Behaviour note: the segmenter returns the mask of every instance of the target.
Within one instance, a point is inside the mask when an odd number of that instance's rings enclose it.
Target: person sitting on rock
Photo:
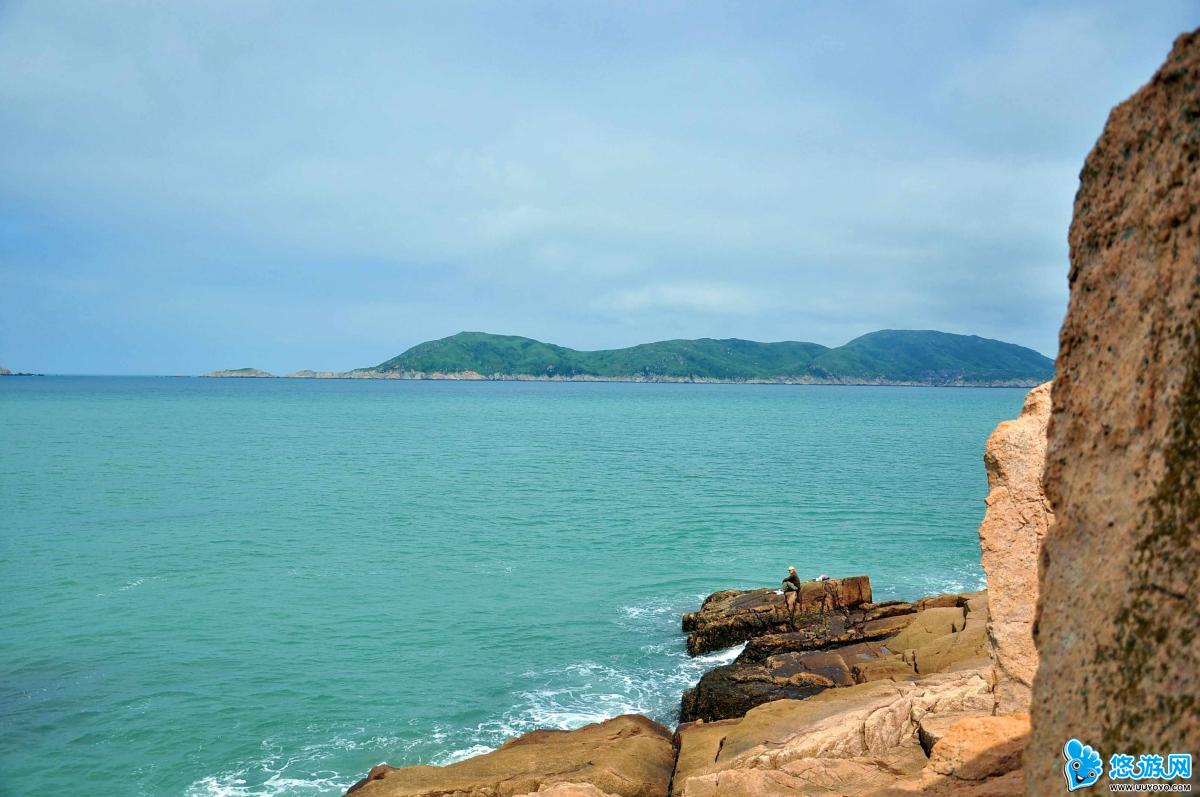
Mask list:
[[[785,604],[790,610],[794,610],[799,600],[800,595],[801,581],[794,566],[789,566],[789,575],[782,582],[785,600]]]

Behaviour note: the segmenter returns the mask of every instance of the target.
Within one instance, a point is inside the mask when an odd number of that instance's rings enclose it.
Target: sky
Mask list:
[[[1111,108],[1150,79],[1179,33],[1200,25],[1200,3],[1188,2],[1103,3],[513,2],[0,2],[0,366],[44,373],[191,374],[221,368],[346,370],[378,363],[417,343],[467,330],[523,335],[580,349],[610,348],[663,339],[705,337],[812,341],[833,346],[880,328],[933,329],[1003,339],[1054,355],[1067,297],[1067,232],[1078,173]]]

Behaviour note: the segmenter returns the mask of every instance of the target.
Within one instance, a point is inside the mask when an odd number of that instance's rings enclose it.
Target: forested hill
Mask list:
[[[1053,377],[1054,361],[1033,350],[997,340],[925,330],[884,330],[864,335],[836,348],[801,342],[764,343],[738,339],[671,340],[612,350],[580,351],[523,337],[467,332],[423,343],[366,371],[411,376],[465,374],[476,378],[605,379],[648,381],[729,381],[858,384],[1000,385],[1035,385]]]

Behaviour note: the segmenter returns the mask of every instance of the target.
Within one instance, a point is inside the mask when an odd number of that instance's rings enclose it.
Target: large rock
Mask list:
[[[397,768],[380,765],[347,791],[355,797],[439,797],[452,794],[458,797],[507,797],[559,788],[550,794],[597,797],[591,786],[607,797],[667,797],[674,761],[671,731],[640,715],[627,715],[571,731],[543,730],[530,733],[509,741],[495,751],[444,767],[420,766]]]
[[[692,656],[732,646],[759,635],[793,631],[802,618],[855,608],[871,601],[871,588],[868,576],[850,578],[803,582],[796,607],[790,609],[786,604],[784,595],[777,590],[761,589],[744,591],[730,590],[714,593],[705,600],[699,611],[683,615],[683,630],[688,633],[688,649]]]
[[[1111,113],[1104,131],[1082,169],[1070,236],[1070,303],[1061,333],[1044,484],[1056,519],[1043,545],[1039,614],[1034,633],[1041,660],[1032,703],[1033,733],[1026,759],[1027,778],[1040,791],[1061,785],[1063,741],[1075,736],[1107,755],[1200,751],[1200,657],[1196,613],[1200,600],[1200,394],[1200,30],[1179,37],[1169,57],[1149,83]]]
[[[989,486],[986,514],[979,528],[983,567],[987,576],[989,611],[988,635],[995,663],[997,710],[1002,713],[1027,712],[1038,661],[1032,631],[1037,606],[1038,584],[1037,564],[1043,539],[1054,518],[1042,487],[1050,409],[1050,382],[1029,391],[1019,418],[1001,423],[987,440],[984,457]]]
[[[681,721],[734,719],[767,702],[808,698],[828,688],[851,686],[878,680],[915,680],[918,675],[986,665],[989,655],[986,637],[987,605],[985,593],[968,593],[909,604],[866,605],[848,611],[809,618],[799,631],[755,637],[732,663],[707,671],[695,686],[682,695]],[[916,612],[921,604],[930,607]]]
[[[927,762],[917,737],[918,725],[933,715],[963,716],[990,712],[993,700],[988,669],[934,675],[917,682],[881,681],[822,692],[805,700],[778,700],[754,709],[738,720],[682,724],[676,734],[679,753],[672,793],[683,797],[789,794],[855,793],[871,787],[883,786],[922,771]]]
[[[869,792],[870,797],[901,797],[918,793],[927,797],[1017,797],[1026,793],[1022,760],[1030,729],[1028,714],[960,717],[948,725],[931,750],[928,764],[918,776],[898,780],[884,788]]]

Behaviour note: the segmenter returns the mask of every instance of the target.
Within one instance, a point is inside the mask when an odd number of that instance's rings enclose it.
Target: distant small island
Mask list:
[[[1054,361],[1033,350],[998,340],[926,330],[884,330],[861,336],[840,347],[793,341],[766,343],[737,339],[671,340],[612,350],[580,351],[523,337],[469,331],[417,345],[380,365],[343,372],[300,371],[286,375],[290,378],[489,380],[502,381],[606,381],[716,383],[1027,387],[1043,383],[1054,376]],[[272,377],[268,372],[247,368],[209,373],[209,377]]]
[[[276,375],[265,371],[253,368],[241,368],[237,369],[231,369],[213,371],[203,375],[206,377],[215,378],[275,378]]]

